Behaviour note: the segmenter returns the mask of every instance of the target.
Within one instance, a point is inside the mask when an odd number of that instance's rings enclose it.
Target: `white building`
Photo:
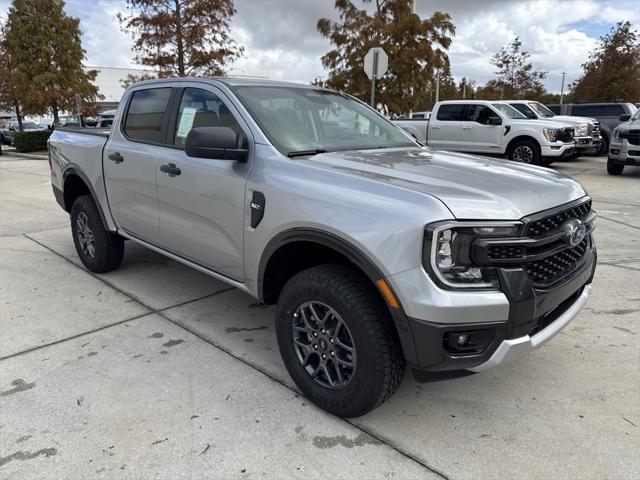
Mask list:
[[[130,74],[138,77],[146,74],[155,76],[156,72],[152,70],[137,69],[129,68],[121,68],[94,66],[85,66],[85,70],[97,70],[98,73],[93,83],[97,86],[99,93],[105,97],[97,102],[103,111],[116,108],[124,92],[125,88],[121,83],[127,79]]]

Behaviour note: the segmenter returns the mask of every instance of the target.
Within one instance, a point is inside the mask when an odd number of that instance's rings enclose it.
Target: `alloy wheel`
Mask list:
[[[95,241],[94,234],[89,225],[89,219],[85,212],[80,212],[76,219],[76,230],[81,249],[85,256],[92,259],[95,258]]]
[[[530,163],[533,159],[534,153],[530,146],[524,145],[519,145],[513,152],[513,161],[521,163]]]

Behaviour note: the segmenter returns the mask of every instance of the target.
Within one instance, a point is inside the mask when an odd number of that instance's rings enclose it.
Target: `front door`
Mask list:
[[[123,119],[119,120],[123,126],[121,130],[114,129],[103,153],[104,176],[110,210],[118,226],[126,232],[151,243],[156,243],[158,234],[159,209],[156,192],[156,157],[159,149],[158,145],[164,143],[167,125],[167,111],[172,88],[164,87],[148,89],[134,90]]]
[[[225,96],[214,87],[191,88],[182,89],[175,125],[171,128],[169,142],[173,148],[163,148],[157,166],[157,190],[160,209],[160,240],[163,247],[172,252],[237,280],[242,280],[244,276],[242,255],[243,249],[245,189],[250,163],[240,163],[232,160],[196,158],[187,156],[184,151],[184,144],[191,127],[222,126],[231,128],[239,138],[247,132],[236,119],[240,116]]]
[[[441,149],[460,150],[459,139],[465,105],[455,103],[441,105],[438,109],[436,116],[432,115],[429,121],[427,141],[428,146],[437,149]]]

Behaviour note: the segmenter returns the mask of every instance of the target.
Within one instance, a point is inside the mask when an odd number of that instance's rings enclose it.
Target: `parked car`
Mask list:
[[[608,155],[607,166],[607,170],[610,175],[619,175],[623,172],[625,165],[629,165],[640,166],[640,109],[631,118],[627,113],[618,119],[622,122],[613,131]]]
[[[555,104],[546,106],[557,115],[573,115],[594,118],[600,122],[602,141],[598,153],[601,155],[606,155],[609,149],[609,144],[613,130],[620,122],[619,118],[623,115],[633,115],[638,110],[633,103],[577,103],[573,104]]]
[[[597,120],[592,118],[562,115],[557,115],[539,102],[527,100],[505,100],[504,103],[508,104],[530,119],[550,119],[554,121],[574,128],[574,137],[576,149],[576,156],[592,153],[597,153],[600,148],[600,144],[602,140],[600,133],[600,124]]]
[[[275,330],[284,365],[301,392],[321,407],[346,418],[361,415],[381,404],[397,390],[407,364],[417,371],[483,370],[520,357],[551,339],[577,315],[590,293],[596,262],[591,201],[578,182],[548,169],[425,148],[370,107],[345,94],[314,86],[250,79],[179,78],[147,81],[132,85],[125,91],[111,130],[61,128],[50,137],[51,180],[56,201],[70,214],[72,236],[81,262],[92,272],[106,272],[119,267],[127,238],[236,287],[266,304],[276,304]],[[488,109],[496,124],[506,119],[497,107]],[[502,136],[506,127],[517,128],[517,123],[495,125]],[[543,121],[539,128],[563,128]]]
[[[19,131],[19,125],[17,121],[11,121],[4,127],[0,128],[0,142],[7,145],[13,145],[14,142],[15,132]],[[41,130],[44,128],[34,122],[24,121],[22,123],[23,131],[32,131]]]
[[[566,158],[575,152],[574,128],[549,120],[530,120],[512,107],[499,101],[460,100],[439,102],[434,107],[430,120],[394,120],[394,123],[404,129],[422,143],[435,148],[456,151],[505,156],[514,161],[539,165],[547,165],[556,160]]]
[[[111,127],[117,110],[106,110],[101,113],[99,117],[97,122],[96,127],[99,128]]]

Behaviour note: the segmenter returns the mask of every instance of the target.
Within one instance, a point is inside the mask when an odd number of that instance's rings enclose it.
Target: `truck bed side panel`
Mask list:
[[[116,227],[108,207],[103,175],[103,150],[109,137],[105,130],[90,130],[78,131],[74,129],[59,129],[54,131],[49,140],[49,149],[51,161],[52,173],[51,178],[53,187],[63,191],[65,178],[72,172],[78,173],[85,181],[92,192],[102,211],[109,230],[115,231]]]

